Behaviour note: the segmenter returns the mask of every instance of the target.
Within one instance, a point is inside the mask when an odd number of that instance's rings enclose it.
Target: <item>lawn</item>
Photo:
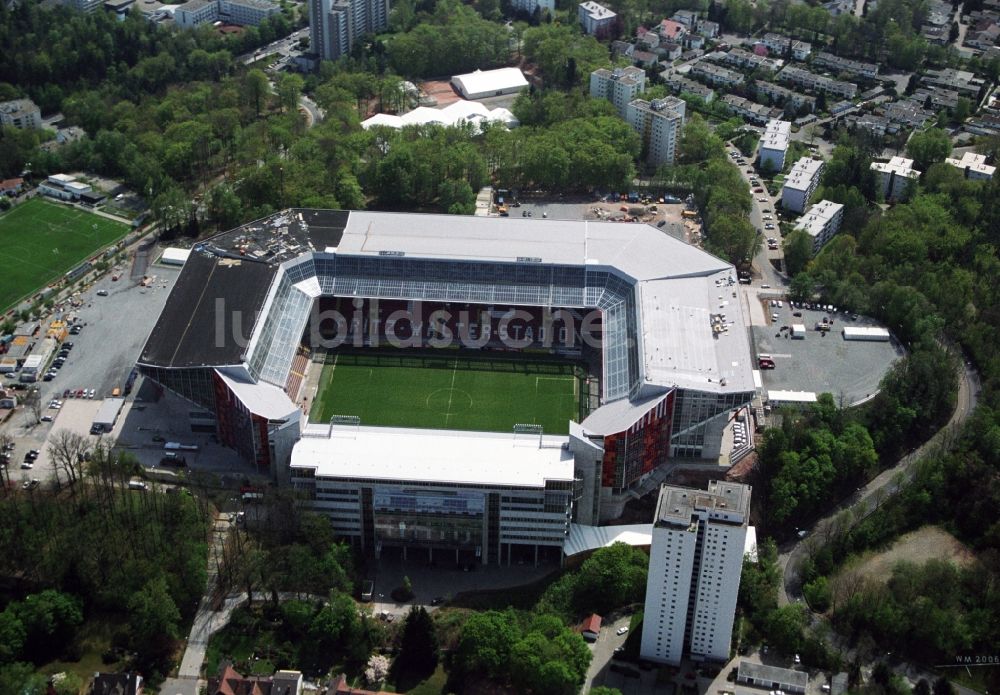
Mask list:
[[[3,249],[3,265],[4,281],[0,287],[0,311],[4,311],[21,299],[56,279],[99,250],[123,237],[130,230],[127,225],[87,212],[36,197],[0,215],[0,243]]]
[[[328,422],[333,415],[359,416],[363,425],[392,426],[508,432],[517,424],[540,424],[546,433],[567,434],[569,420],[580,418],[580,381],[576,365],[537,358],[514,359],[473,357],[402,355],[398,353],[338,353],[328,355],[310,417],[313,422]]]

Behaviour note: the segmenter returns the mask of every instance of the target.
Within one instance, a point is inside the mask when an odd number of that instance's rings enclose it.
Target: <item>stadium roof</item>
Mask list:
[[[476,95],[486,93],[491,93],[518,88],[528,88],[528,83],[520,69],[512,67],[506,67],[487,71],[477,70],[471,73],[453,76],[452,81],[465,95]]]
[[[572,523],[570,527],[570,532],[563,549],[565,555],[570,556],[584,552],[592,551],[619,542],[632,546],[647,546],[651,544],[652,532],[652,524],[621,525],[609,526],[594,526]]]
[[[432,483],[459,485],[507,486],[543,488],[546,480],[568,481],[574,478],[574,461],[572,453],[561,446],[564,437],[545,437],[547,446],[539,447],[538,435],[492,433],[380,427],[334,427],[310,424],[303,427],[302,438],[292,450],[291,468],[314,469],[317,477],[362,479],[404,483],[416,480]]]

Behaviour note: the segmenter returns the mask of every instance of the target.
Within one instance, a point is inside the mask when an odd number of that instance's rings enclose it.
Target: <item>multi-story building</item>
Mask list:
[[[672,15],[671,19],[687,27],[689,31],[695,31],[699,25],[699,19],[698,12],[691,10],[678,10]]]
[[[628,104],[625,118],[637,133],[642,137],[643,147],[647,162],[655,166],[674,163],[677,145],[683,128],[686,106],[684,101],[675,97],[665,97],[651,102],[641,99],[634,100]]]
[[[875,79],[878,74],[878,67],[876,64],[863,62],[840,57],[828,52],[821,51],[814,55],[812,59],[812,64],[838,73],[847,73],[868,79]]]
[[[875,112],[901,127],[912,129],[922,128],[936,114],[923,108],[921,103],[911,100],[905,100],[878,105]]]
[[[695,63],[690,70],[690,75],[709,85],[715,86],[730,87],[743,84],[746,78],[740,73],[702,60]]]
[[[516,10],[532,14],[538,11],[546,10],[551,14],[555,12],[555,0],[512,0],[511,5]]]
[[[722,97],[723,102],[735,113],[754,125],[764,125],[773,119],[780,117],[782,113],[781,109],[757,103],[745,98],[732,94],[727,94]]]
[[[782,189],[782,205],[784,209],[800,213],[804,211],[809,202],[809,199],[818,187],[823,166],[823,162],[809,157],[803,157],[795,163],[784,181]]]
[[[323,60],[336,60],[350,51],[355,41],[367,33],[376,33],[388,27],[389,0],[309,0],[309,13],[311,48]]]
[[[188,0],[190,1],[177,7],[174,12],[174,21],[177,26],[191,28],[204,24],[220,21],[230,24],[244,26],[256,26],[261,24],[264,20],[281,12],[280,6],[268,0]]]
[[[660,490],[653,526],[640,653],[643,659],[677,666],[685,654],[695,660],[727,661],[729,655],[736,605],[748,530],[751,488],[739,483],[712,481],[706,491],[663,485]]]
[[[756,42],[768,49],[768,52],[782,56],[786,55],[789,51],[791,44],[791,39],[785,36],[773,32],[769,32]]]
[[[747,70],[766,69],[772,71],[776,71],[780,69],[781,65],[781,61],[762,56],[755,53],[738,47],[735,47],[727,52],[719,54],[718,57],[723,63]]]
[[[856,96],[858,88],[856,84],[837,80],[811,72],[791,65],[787,65],[778,73],[777,78],[782,81],[796,85],[802,88],[817,91],[822,91],[846,99],[852,99]]]
[[[84,13],[91,13],[102,7],[103,3],[103,0],[63,0],[63,4]]]
[[[775,171],[780,172],[784,167],[785,155],[789,144],[791,123],[787,121],[773,119],[768,122],[759,144],[759,161],[762,168],[769,164]]]
[[[709,39],[717,37],[720,32],[720,26],[717,22],[708,20],[703,20],[698,23],[697,32],[702,36]]]
[[[590,83],[590,97],[595,98],[602,98],[612,102],[620,114],[624,118],[629,103],[636,99],[645,91],[646,77],[645,71],[637,67],[613,68],[612,70],[601,68],[591,72]]]
[[[592,0],[588,0],[578,5],[578,19],[585,32],[590,35],[597,36],[610,35],[617,20],[616,13]]]
[[[804,231],[813,238],[813,254],[815,255],[834,235],[838,233],[842,222],[844,205],[827,200],[823,200],[811,206],[807,212],[797,220],[794,229]]]
[[[774,83],[758,79],[755,83],[755,96],[759,99],[766,97],[774,103],[782,105],[790,104],[797,112],[804,108],[811,112],[815,111],[815,97],[803,94]]]
[[[913,169],[913,160],[897,156],[892,158],[887,162],[873,162],[869,168],[878,174],[883,198],[886,202],[899,201],[907,197],[922,172]]]
[[[965,178],[976,180],[991,180],[996,170],[995,166],[987,165],[985,155],[979,154],[972,152],[965,152],[961,159],[950,158],[946,158],[945,162],[963,171]]]
[[[705,103],[709,103],[715,99],[715,92],[710,88],[693,80],[687,78],[679,74],[665,69],[660,75],[667,87],[676,94],[687,93],[694,95],[702,99]]]
[[[23,98],[0,103],[0,125],[24,129],[40,129],[42,125],[41,115],[38,107],[31,99]]]
[[[976,99],[984,85],[984,79],[975,77],[974,73],[950,68],[936,70],[929,70],[922,76],[921,80],[924,85],[955,91],[968,98]]]
[[[811,54],[812,48],[811,43],[797,40],[792,42],[791,47],[791,55],[794,60],[801,61],[807,60]]]

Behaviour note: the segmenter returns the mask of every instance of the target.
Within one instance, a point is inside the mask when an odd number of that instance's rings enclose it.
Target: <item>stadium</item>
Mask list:
[[[717,459],[729,412],[753,398],[752,358],[732,266],[644,224],[292,209],[209,238],[195,246],[140,357],[138,369],[157,384],[214,413],[219,439],[278,482],[296,487],[315,509],[328,513],[336,532],[377,555],[389,547],[487,564],[560,553],[573,527],[593,526],[617,518],[640,484],[661,465],[676,459]]]

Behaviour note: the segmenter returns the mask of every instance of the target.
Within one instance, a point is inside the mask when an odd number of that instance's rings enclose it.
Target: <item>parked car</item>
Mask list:
[[[109,294],[107,290],[105,289],[101,289],[96,292],[97,297],[98,296],[105,297]]]
[[[629,631],[629,627],[625,626],[624,626],[617,629],[616,634],[620,636],[625,634]]]

